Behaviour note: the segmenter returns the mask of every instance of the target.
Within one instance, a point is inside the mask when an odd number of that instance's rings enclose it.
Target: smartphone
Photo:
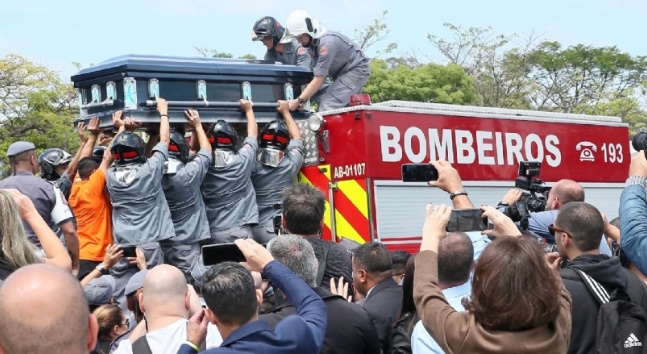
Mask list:
[[[203,264],[206,266],[210,266],[224,262],[242,262],[247,261],[245,257],[238,247],[233,243],[229,243],[225,244],[221,244],[207,245],[202,247],[202,254]]]
[[[487,218],[483,218],[483,210],[479,209],[453,209],[445,231],[452,232],[458,232],[481,231],[486,230],[488,226]]]
[[[130,247],[123,247],[119,248],[123,251],[123,257],[135,257],[137,256],[136,251],[137,246],[132,246]]]
[[[402,164],[402,182],[426,182],[438,180],[439,177],[437,169],[431,164],[419,164],[414,163],[410,164]]]

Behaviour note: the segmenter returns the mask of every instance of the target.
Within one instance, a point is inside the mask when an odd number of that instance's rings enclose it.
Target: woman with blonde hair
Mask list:
[[[41,217],[31,200],[16,189],[5,189],[0,191],[0,284],[14,271],[23,266],[36,263],[47,263],[71,271],[71,259],[60,240]],[[45,257],[43,258],[37,248],[29,241],[23,225],[23,220],[33,229],[41,244]]]
[[[111,305],[103,305],[95,309],[93,313],[97,320],[99,329],[97,347],[95,350],[98,354],[107,354],[111,352],[111,343],[117,338],[129,331],[129,321],[126,317],[121,309],[116,305],[109,304]]]
[[[438,243],[446,234],[445,230],[451,214],[451,208],[443,205],[429,206],[426,211],[421,252],[416,256],[414,279],[414,298],[419,316],[426,329],[446,353],[566,353],[571,336],[571,299],[556,270],[559,259],[552,264],[548,263],[539,244],[530,237],[522,236],[512,220],[499,211],[491,207],[483,207],[484,215],[493,222],[495,229],[485,232],[497,237],[482,252],[474,268],[471,297],[462,301],[467,312],[458,312],[449,305],[439,287],[438,274]]]

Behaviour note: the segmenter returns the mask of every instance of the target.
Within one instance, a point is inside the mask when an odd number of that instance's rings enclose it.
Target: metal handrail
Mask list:
[[[213,101],[166,101],[169,107],[202,107],[225,108],[240,108],[240,102]],[[278,102],[261,102],[252,104],[256,108],[276,108],[279,106]],[[153,100],[148,100],[139,105],[150,107],[154,107],[157,105],[157,101]]]

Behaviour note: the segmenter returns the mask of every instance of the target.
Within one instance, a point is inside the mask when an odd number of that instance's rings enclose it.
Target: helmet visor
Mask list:
[[[257,161],[262,164],[266,166],[273,167],[277,167],[283,158],[284,156],[284,152],[280,150],[272,149],[259,149],[257,155]]]
[[[289,43],[294,39],[302,34],[298,33],[291,33],[288,28],[285,28],[284,34],[280,41],[280,43],[284,44]]]
[[[225,167],[234,154],[232,151],[224,150],[219,150],[219,149],[214,151],[214,167]]]

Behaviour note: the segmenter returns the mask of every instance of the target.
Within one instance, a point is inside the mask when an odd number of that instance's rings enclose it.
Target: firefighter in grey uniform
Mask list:
[[[149,268],[161,263],[160,242],[174,238],[176,235],[168,205],[162,189],[162,178],[168,155],[168,146],[170,138],[167,105],[164,100],[157,98],[157,109],[160,114],[160,142],[156,145],[150,158],[146,158],[144,141],[132,131],[138,126],[129,119],[121,120],[121,112],[113,113],[113,121],[120,133],[114,138],[110,151],[114,159],[114,164],[106,173],[106,186],[112,205],[113,240],[123,248],[136,246],[143,251]],[[137,267],[124,257],[109,270],[116,281],[115,298],[121,307],[125,308],[124,289],[129,278],[138,271]]]
[[[277,120],[269,123],[264,127],[260,134],[259,148],[255,165],[251,178],[256,193],[256,197],[259,213],[259,225],[253,228],[254,239],[259,243],[264,244],[276,236],[275,229],[275,217],[280,222],[281,213],[280,206],[282,198],[282,191],[288,186],[293,184],[302,165],[304,157],[304,149],[299,128],[291,116],[287,101],[279,101],[278,111],[283,115],[285,123]]]
[[[254,24],[252,39],[254,41],[261,41],[267,49],[264,58],[265,61],[279,62],[285,65],[296,65],[312,71],[312,63],[311,58],[304,47],[301,46],[295,39],[286,43],[279,43],[284,34],[284,27],[272,17],[263,17]]]
[[[52,230],[56,232],[59,237],[63,235],[65,243],[72,260],[72,270],[78,273],[79,265],[79,246],[78,237],[72,221],[73,215],[60,189],[41,178],[34,175],[39,169],[37,162],[34,145],[28,142],[21,141],[11,144],[7,152],[13,174],[0,182],[0,189],[16,189],[30,198],[39,214]],[[29,239],[34,244],[40,249],[41,247],[38,239],[34,232],[27,223],[23,223]]]
[[[220,120],[210,127],[208,135],[213,152],[214,163],[209,169],[203,183],[202,189],[211,235],[211,243],[229,243],[241,238],[252,238],[251,226],[258,224],[258,209],[256,203],[255,193],[250,178],[254,165],[258,144],[257,140],[258,129],[251,102],[241,99],[241,108],[247,118],[247,136],[241,148],[237,151],[237,134],[235,129],[224,120]]]
[[[310,17],[304,10],[296,10],[290,14],[286,23],[284,35],[281,42],[286,43],[295,38],[303,47],[307,48],[314,62],[314,78],[302,92],[298,98],[289,102],[290,110],[294,111],[301,105],[310,99],[318,103],[319,111],[324,111],[346,107],[349,103],[352,95],[360,93],[368,80],[370,73],[370,62],[358,46],[346,36],[337,32],[329,31],[315,19]],[[322,88],[328,76],[333,79],[333,83],[327,88]]]
[[[199,141],[200,147],[193,159],[189,159],[189,146],[184,134],[174,129],[170,132],[169,157],[166,170],[162,180],[162,186],[169,208],[175,231],[176,236],[168,240],[161,242],[165,263],[173,265],[188,274],[200,255],[200,241],[210,239],[210,233],[205,208],[200,189],[206,173],[212,163],[212,157],[210,143],[201,124],[198,112],[194,110],[189,110],[184,112],[193,130],[193,139]],[[157,139],[152,134],[148,145],[152,147],[150,142]]]

